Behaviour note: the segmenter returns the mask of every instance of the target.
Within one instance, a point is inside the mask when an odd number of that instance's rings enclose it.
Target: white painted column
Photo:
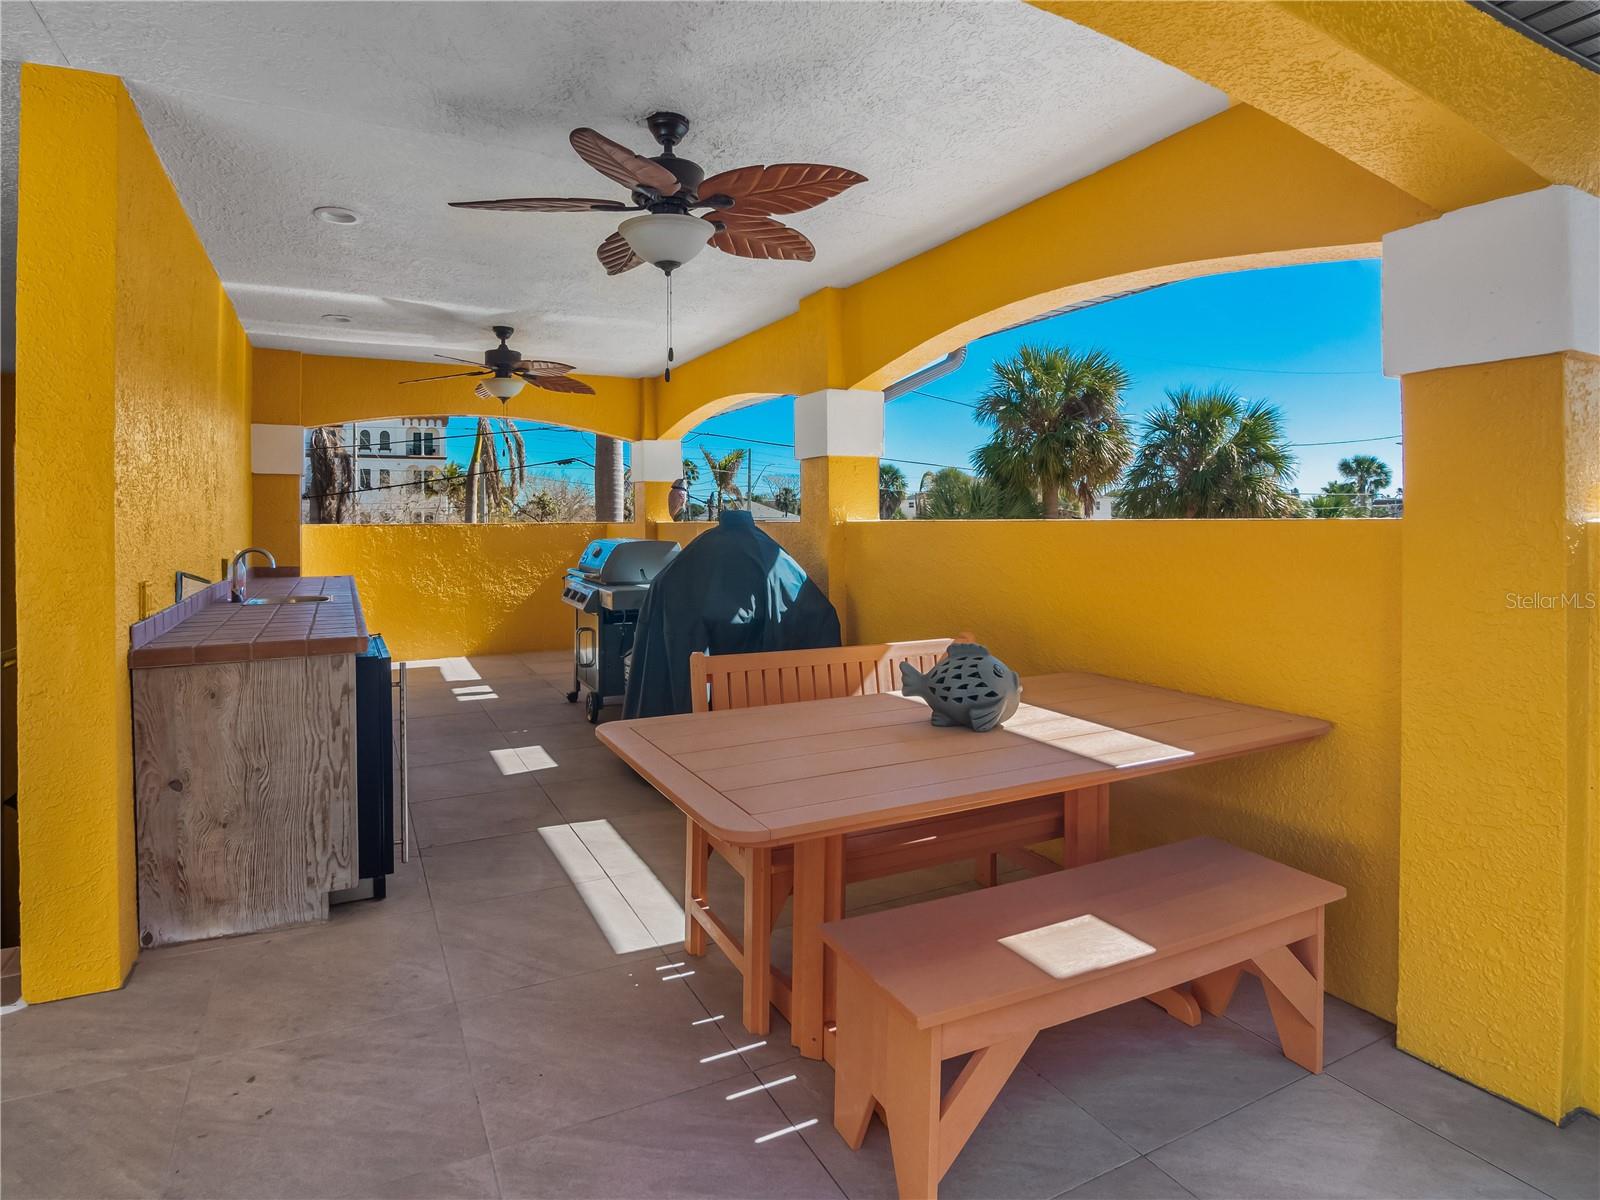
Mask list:
[[[1384,374],[1395,377],[1448,367],[1501,361],[1571,351],[1600,356],[1600,199],[1573,187],[1554,186],[1449,212],[1436,219],[1386,235],[1383,240],[1382,305]]]
[[[683,450],[681,439],[636,440],[631,447],[631,469],[634,488],[634,505],[635,519],[646,523],[646,528],[672,523],[670,486],[683,475]],[[668,536],[666,532],[656,531],[651,536]]]
[[[671,483],[682,475],[683,452],[681,439],[636,440],[631,447],[631,470],[634,483],[659,482]]]
[[[795,456],[801,460],[826,457],[845,458],[882,458],[884,438],[884,398],[882,392],[861,390],[826,389],[798,397],[795,401]]]
[[[252,473],[259,475],[303,475],[305,430],[300,426],[256,423],[251,425],[251,449]]]

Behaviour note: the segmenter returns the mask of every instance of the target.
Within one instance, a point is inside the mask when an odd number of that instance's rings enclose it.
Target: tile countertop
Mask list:
[[[249,598],[326,595],[328,601],[296,604],[235,604],[228,601],[226,582],[214,586],[197,608],[146,641],[136,638],[127,658],[131,669],[318,655],[363,653],[368,646],[368,632],[352,576],[313,577],[252,573],[246,589]]]

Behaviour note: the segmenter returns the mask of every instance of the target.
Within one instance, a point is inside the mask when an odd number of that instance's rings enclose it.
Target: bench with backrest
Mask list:
[[[1198,838],[993,888],[825,924],[822,937],[838,958],[835,1126],[852,1148],[860,1148],[876,1104],[886,1119],[900,1197],[929,1199],[1038,1032],[1164,989],[1188,986],[1204,1011],[1222,1016],[1242,969],[1260,975],[1285,1056],[1311,1072],[1322,1070],[1324,906],[1345,896],[1344,888],[1217,840]],[[999,941],[1087,914],[1146,944],[1109,965],[1082,942],[1057,943],[1058,961],[1049,972]],[[941,1062],[971,1054],[948,1093],[941,1089]]]
[[[783,983],[774,988],[770,965],[772,929],[792,889],[792,859],[789,847],[735,847],[711,836],[688,817],[685,891],[686,953],[703,955],[709,937],[726,953],[743,977],[743,1022],[751,1033],[766,1034],[774,1001],[788,1015]],[[720,711],[899,691],[901,662],[927,672],[942,658],[953,639],[932,640],[734,655],[692,654],[690,672],[694,711]],[[1025,849],[1028,845],[1063,836],[1064,814],[1060,796],[1047,797],[850,836],[845,841],[843,883],[852,883],[967,859],[975,860],[977,879],[988,886],[997,881],[999,854],[1035,872],[1055,869],[1057,865]],[[713,851],[730,864],[743,881],[743,912],[730,921],[712,910],[708,893],[708,859]]]

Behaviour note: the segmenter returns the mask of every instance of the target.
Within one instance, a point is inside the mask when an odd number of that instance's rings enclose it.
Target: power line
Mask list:
[[[314,499],[327,496],[350,495],[359,495],[372,492],[402,488],[424,489],[431,484],[436,486],[441,482],[450,482],[546,466],[565,466],[577,464],[593,469],[593,463],[577,458],[570,457],[531,463],[515,464],[491,470],[464,471],[451,476],[435,473],[423,479],[353,488],[303,492],[301,499]]]
[[[1401,444],[1402,439],[1400,434],[1372,437],[1315,442],[1287,443],[1292,447],[1310,447],[1355,444],[1392,440],[1397,444]]]
[[[1305,370],[1254,368],[1220,364],[1213,364],[1166,359],[1158,356],[1142,355],[1136,353],[1129,356],[1133,361],[1141,360],[1191,368],[1235,373],[1319,377],[1378,375],[1381,371],[1368,369],[1354,370]]]

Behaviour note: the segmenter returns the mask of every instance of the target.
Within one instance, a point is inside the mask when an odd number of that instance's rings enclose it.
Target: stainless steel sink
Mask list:
[[[331,597],[324,595],[297,595],[282,597],[259,597],[246,599],[243,603],[247,605],[266,605],[315,603],[329,601]]]

